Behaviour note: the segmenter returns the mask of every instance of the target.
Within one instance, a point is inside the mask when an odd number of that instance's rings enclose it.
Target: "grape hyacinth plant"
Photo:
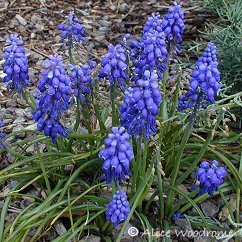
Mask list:
[[[213,193],[218,190],[218,187],[223,184],[224,180],[225,179],[227,175],[227,171],[226,170],[223,166],[219,166],[219,164],[217,160],[213,160],[211,163],[204,161],[201,162],[200,167],[197,172],[197,176],[200,183],[200,194],[208,193],[211,196],[213,196]]]
[[[214,228],[227,232],[236,228],[229,223],[224,227],[218,217],[210,218],[202,211],[200,203],[209,199],[213,204],[212,196],[221,197],[225,200],[232,195],[236,202],[233,211],[228,208],[229,218],[238,225],[240,221],[240,200],[242,191],[241,134],[231,130],[227,123],[231,118],[233,109],[242,106],[242,92],[232,96],[220,97],[224,87],[220,83],[220,73],[218,69],[217,50],[215,44],[209,42],[203,54],[198,58],[191,76],[189,90],[180,90],[185,84],[186,75],[183,70],[191,63],[183,63],[184,57],[190,53],[186,52],[178,59],[177,55],[181,48],[185,21],[181,3],[174,3],[163,18],[159,13],[153,13],[146,22],[138,37],[120,33],[115,45],[110,43],[106,54],[100,56],[94,52],[95,62],[88,58],[89,54],[81,43],[86,40],[83,27],[77,16],[72,11],[66,18],[65,23],[59,25],[60,34],[64,43],[60,49],[53,47],[54,55],[50,55],[43,63],[43,68],[36,66],[32,80],[38,80],[37,88],[29,79],[28,74],[29,68],[22,40],[16,35],[11,35],[3,56],[4,62],[3,72],[7,75],[3,81],[21,92],[14,105],[15,96],[4,98],[7,88],[0,88],[0,126],[0,157],[5,163],[0,163],[1,199],[3,204],[0,219],[0,241],[27,241],[31,233],[31,241],[48,240],[46,231],[50,230],[53,235],[52,241],[84,241],[90,235],[91,239],[96,236],[102,241],[115,241],[120,242],[127,230],[129,236],[142,234],[142,240],[150,240],[171,242],[176,235],[169,236],[179,218],[185,220],[198,229],[210,231]],[[15,221],[5,221],[12,209],[11,204],[27,199],[31,204],[20,205]],[[29,127],[22,126],[14,120],[17,115],[25,117],[32,108],[33,120]],[[22,105],[19,101],[19,97],[27,97],[31,101],[23,112],[14,109]],[[52,231],[61,222],[66,232],[59,234]],[[164,238],[152,231],[166,231]],[[192,189],[199,182],[199,189]],[[12,119],[12,110],[17,114]],[[38,79],[36,72],[41,69]],[[192,216],[194,208],[197,214]],[[196,172],[196,181],[193,176]],[[31,64],[33,60],[30,54]]]
[[[113,180],[117,185],[120,180],[126,181],[126,176],[131,175],[130,171],[130,167],[131,161],[134,155],[132,146],[129,140],[131,136],[126,132],[124,127],[112,127],[112,131],[104,141],[105,148],[99,152],[99,157],[104,160],[102,168],[104,173],[102,176],[103,179],[104,177],[109,185]]]
[[[38,131],[44,131],[44,134],[51,137],[53,142],[57,142],[57,134],[61,135],[66,138],[68,130],[64,128],[64,127],[60,122],[61,115],[66,112],[69,108],[69,97],[71,93],[70,80],[68,76],[66,76],[66,72],[63,65],[61,56],[56,56],[50,55],[48,59],[43,63],[43,67],[47,69],[42,72],[42,76],[39,80],[38,88],[41,93],[37,106],[37,110],[33,116],[34,120],[38,122]]]
[[[124,222],[126,219],[130,211],[130,206],[128,201],[127,198],[126,192],[121,190],[118,190],[113,196],[111,201],[108,203],[106,213],[106,220],[112,222],[114,227],[117,227],[119,223]]]
[[[6,42],[7,47],[5,48],[3,56],[4,60],[4,66],[3,70],[6,75],[2,80],[4,83],[8,83],[7,88],[10,89],[17,89],[17,90],[20,94],[27,85],[28,87],[29,81],[30,83],[28,72],[28,60],[25,52],[25,48],[23,46],[24,42],[19,37],[17,34],[11,34],[9,38]]]

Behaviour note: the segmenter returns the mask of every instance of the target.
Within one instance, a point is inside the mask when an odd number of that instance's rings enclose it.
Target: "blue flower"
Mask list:
[[[146,22],[144,27],[143,32],[144,35],[150,32],[151,33],[153,33],[155,31],[159,32],[163,32],[162,23],[162,21],[160,15],[157,13],[152,13],[152,14],[148,19]]]
[[[176,53],[178,52],[179,53],[181,48],[180,47],[179,43],[183,42],[182,41],[182,33],[183,35],[185,29],[184,20],[184,14],[182,10],[181,9],[181,4],[179,4],[173,1],[174,7],[169,8],[168,13],[164,15],[164,20],[162,23],[163,30],[166,35],[167,42],[176,47],[175,51]]]
[[[5,133],[1,131],[0,132],[0,149],[3,148],[4,145],[1,140],[6,137]],[[0,129],[3,125],[3,122],[0,118]]]
[[[218,187],[222,184],[223,184],[225,177],[226,179],[227,173],[226,169],[222,166],[219,167],[218,164],[219,165],[218,161],[214,160],[210,163],[206,161],[201,162],[200,167],[197,172],[197,176],[199,181],[200,181],[200,194],[208,193],[211,196],[213,196],[213,192],[217,191]]]
[[[112,129],[113,133],[110,133],[106,139],[104,140],[105,148],[99,152],[99,157],[104,160],[103,167],[103,173],[102,178],[106,178],[107,184],[110,184],[112,180],[117,184],[121,180],[126,181],[126,175],[130,175],[130,167],[131,161],[134,155],[132,146],[129,141],[130,137],[128,133],[126,132],[124,127],[113,127]]]
[[[185,218],[184,214],[178,213],[174,213],[172,217],[173,222],[174,221],[178,221],[177,220]]]
[[[93,79],[92,77],[93,69],[96,65],[96,63],[92,61],[88,61],[90,62],[81,66],[75,66],[71,65],[70,68],[71,72],[70,75],[72,87],[74,90],[74,96],[81,101],[81,102],[86,103],[89,101],[92,87],[93,87]]]
[[[107,78],[111,84],[119,83],[118,84],[122,92],[125,88],[128,80],[128,77],[126,73],[128,69],[128,65],[126,64],[127,58],[125,53],[125,49],[119,44],[115,46],[111,45],[110,43],[108,53],[104,55],[101,62],[102,68],[99,75],[100,78]]]
[[[6,82],[8,83],[7,88],[9,89],[13,89],[17,88],[18,92],[22,92],[24,88],[25,87],[29,84],[28,65],[28,60],[26,56],[24,47],[22,46],[24,43],[18,36],[17,34],[11,34],[9,39],[7,40],[6,41],[6,45],[10,45],[5,49],[3,56],[4,61],[5,59],[3,71],[6,75],[3,79],[4,84]]]
[[[144,78],[136,81],[136,85],[130,88],[125,92],[124,103],[120,106],[121,121],[121,125],[126,128],[129,134],[133,136],[138,136],[143,135],[148,140],[150,140],[152,134],[156,133],[157,128],[156,125],[156,117],[159,112],[159,106],[161,102],[161,94],[159,90],[159,85],[157,81],[158,76],[154,73],[150,73],[147,69],[144,73]]]
[[[63,65],[61,56],[54,56],[50,55],[48,59],[44,61],[43,65],[46,70],[42,71],[42,76],[39,80],[38,88],[41,94],[38,101],[37,106],[37,111],[35,112],[33,117],[35,121],[38,121],[38,125],[37,127],[39,131],[44,131],[45,136],[51,136],[53,142],[56,142],[57,134],[67,137],[67,131],[60,122],[61,115],[68,110],[69,106],[69,96],[71,92],[70,81],[69,77],[66,76],[66,72]]]
[[[179,104],[177,109],[180,111],[188,108],[192,108],[199,99],[202,103],[205,108],[207,103],[215,103],[214,98],[220,88],[220,83],[219,85],[220,77],[220,73],[218,69],[218,64],[216,56],[216,46],[212,43],[208,43],[207,47],[202,56],[198,60],[195,65],[195,69],[192,74],[190,81],[190,88],[180,100]]]
[[[61,32],[61,37],[62,39],[67,41],[67,45],[70,43],[77,43],[81,42],[86,41],[85,34],[85,32],[82,25],[79,20],[75,15],[74,12],[70,12],[68,16],[66,16],[66,20],[65,24],[60,24],[58,27],[58,28]]]
[[[114,227],[117,227],[119,223],[124,222],[130,212],[130,206],[128,201],[127,198],[126,192],[122,191],[123,190],[118,190],[113,196],[112,200],[108,203],[106,213],[106,220],[112,222]]]

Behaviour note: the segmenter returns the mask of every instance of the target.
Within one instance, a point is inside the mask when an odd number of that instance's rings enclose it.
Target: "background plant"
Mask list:
[[[217,45],[219,50],[220,68],[222,75],[222,79],[226,84],[228,86],[232,86],[230,93],[235,93],[242,88],[241,84],[242,74],[241,65],[242,67],[242,46],[241,42],[242,38],[242,15],[241,11],[242,5],[241,1],[215,0],[216,1],[205,0],[204,3],[204,9],[212,11],[218,17],[216,21],[208,23],[208,29],[207,34],[208,38],[214,41]]]

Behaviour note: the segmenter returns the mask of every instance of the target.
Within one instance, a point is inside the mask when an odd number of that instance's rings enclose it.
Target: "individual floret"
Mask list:
[[[53,56],[51,55],[44,63],[43,65],[46,70],[42,71],[42,76],[39,80],[38,88],[39,88],[41,94],[38,101],[37,106],[37,111],[35,112],[33,117],[35,121],[38,121],[38,125],[37,127],[39,131],[44,131],[45,136],[51,136],[53,142],[56,142],[57,134],[67,137],[67,131],[60,122],[61,115],[68,110],[69,106],[69,96],[71,92],[70,81],[69,77],[66,76],[66,72],[63,65],[61,56]]]
[[[17,34],[11,34],[9,39],[5,41],[7,46],[8,45],[5,50],[3,56],[4,62],[5,60],[3,70],[6,75],[3,79],[3,83],[8,83],[7,88],[10,89],[16,89],[19,91],[17,92],[22,92],[25,87],[29,84],[28,65],[28,60],[23,46],[24,42],[19,38]]]
[[[132,146],[129,140],[130,138],[129,134],[126,132],[124,127],[112,127],[112,131],[104,141],[105,148],[99,152],[99,157],[104,160],[103,167],[103,173],[102,178],[106,178],[107,184],[110,184],[112,180],[117,184],[121,180],[126,181],[126,176],[131,174],[130,171],[130,167],[131,161],[134,155]]]
[[[127,198],[126,192],[122,191],[123,190],[118,190],[113,196],[112,200],[108,203],[106,213],[106,220],[112,222],[114,227],[117,227],[118,224],[125,221],[127,217],[130,212],[130,206],[128,201]]]
[[[124,90],[127,84],[128,78],[127,74],[128,66],[126,63],[127,59],[124,48],[119,44],[115,46],[111,45],[110,43],[108,52],[102,59],[102,63],[101,61],[102,69],[99,75],[100,78],[107,78],[111,84],[119,83],[118,84],[119,86],[122,91]]]
[[[124,103],[120,106],[121,121],[121,125],[126,128],[129,134],[133,136],[138,136],[142,135],[148,140],[150,140],[152,134],[156,133],[157,128],[156,125],[156,117],[159,112],[159,108],[161,101],[161,94],[159,90],[159,85],[157,81],[158,76],[154,73],[150,73],[147,69],[144,73],[144,78],[137,80],[135,86],[131,87],[125,92]]]
[[[200,183],[200,194],[208,193],[211,196],[213,196],[213,192],[217,191],[219,186],[223,184],[225,177],[226,179],[227,173],[226,169],[222,166],[219,167],[218,164],[219,165],[218,161],[214,160],[210,163],[206,161],[201,162],[200,167],[197,172],[197,176]]]

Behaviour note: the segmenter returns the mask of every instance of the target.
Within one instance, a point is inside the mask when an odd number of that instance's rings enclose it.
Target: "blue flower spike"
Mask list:
[[[226,170],[223,166],[219,166],[219,164],[217,160],[214,160],[210,163],[206,161],[201,162],[200,167],[197,172],[198,181],[200,182],[200,194],[208,193],[211,196],[213,196],[213,193],[218,190],[218,187],[223,184],[224,180],[225,179],[227,175],[227,171]]]
[[[109,48],[108,53],[103,56],[101,63],[102,68],[99,74],[99,77],[108,79],[111,84],[113,84],[117,83],[121,90],[124,91],[127,84],[128,78],[127,74],[128,66],[126,63],[127,61],[127,57],[125,53],[125,49],[119,44],[115,46],[114,47],[111,43],[108,48]]]
[[[130,167],[131,161],[134,156],[133,149],[131,144],[129,140],[131,136],[126,132],[124,127],[112,127],[112,131],[104,141],[105,148],[99,152],[99,157],[104,160],[103,167],[103,173],[102,178],[106,178],[107,184],[110,184],[113,180],[117,185],[120,180],[126,181],[126,176],[131,175],[130,171]]]
[[[178,44],[182,42],[182,33],[183,35],[185,29],[184,18],[184,14],[181,8],[181,3],[179,4],[175,2],[173,2],[174,7],[169,8],[168,13],[164,15],[164,20],[162,23],[163,30],[166,36],[166,38],[170,47],[175,47],[175,53],[179,53],[181,49],[180,45]]]
[[[177,110],[181,111],[188,108],[193,108],[197,101],[199,98],[199,100],[205,109],[208,103],[215,104],[215,97],[217,93],[220,88],[220,73],[218,69],[218,64],[216,54],[216,46],[212,43],[208,43],[207,47],[202,55],[195,64],[195,68],[192,73],[192,76],[190,80],[190,88],[180,100]]]
[[[8,83],[7,87],[9,90],[12,89],[17,89],[20,94],[23,91],[26,86],[28,86],[30,81],[28,73],[28,60],[25,52],[25,48],[23,46],[24,42],[21,40],[17,34],[11,34],[8,40],[6,40],[6,44],[7,46],[4,51],[3,58],[5,60],[3,70],[6,75],[3,79],[3,83]]]
[[[44,61],[43,65],[46,70],[42,71],[42,76],[39,80],[38,88],[40,93],[39,99],[37,103],[37,110],[33,116],[34,120],[38,122],[37,127],[39,131],[44,131],[44,134],[51,137],[53,142],[56,142],[58,134],[63,136],[63,137],[67,138],[67,134],[68,130],[64,128],[60,121],[61,117],[69,108],[69,97],[71,93],[70,79],[67,77],[66,72],[63,65],[61,56],[56,56],[50,55],[48,59]]]
[[[83,27],[79,19],[75,16],[74,12],[70,12],[66,17],[66,22],[63,24],[59,24],[58,28],[61,32],[61,38],[65,41],[67,41],[67,46],[70,42],[73,43],[80,43],[86,41],[84,28]]]
[[[161,101],[161,94],[159,90],[159,85],[157,81],[158,77],[156,73],[150,73],[147,69],[144,73],[144,78],[136,81],[136,85],[134,87],[130,87],[125,93],[124,101],[120,108],[121,120],[121,125],[127,129],[128,133],[132,136],[144,136],[147,140],[151,140],[151,135],[155,134],[157,130],[156,123],[156,117],[159,112],[159,108]]]
[[[118,190],[113,196],[111,201],[108,203],[106,213],[106,220],[112,222],[114,227],[117,227],[119,223],[121,223],[125,221],[127,217],[130,212],[130,206],[128,201],[127,198],[126,192],[121,190]]]

